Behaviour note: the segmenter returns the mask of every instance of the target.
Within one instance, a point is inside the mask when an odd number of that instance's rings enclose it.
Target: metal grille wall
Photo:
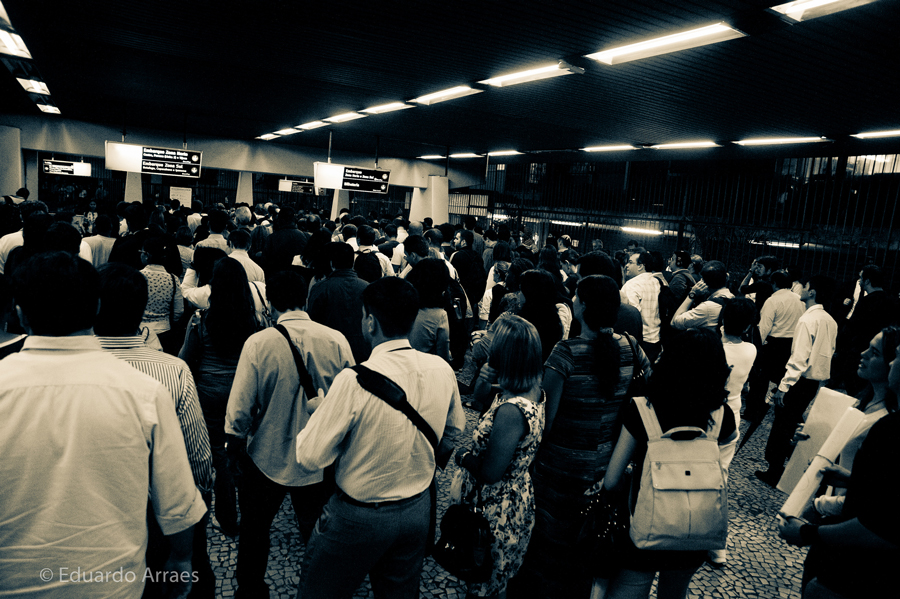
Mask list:
[[[491,165],[485,185],[471,190],[490,196],[486,216],[470,205],[466,213],[481,216],[482,226],[505,221],[534,233],[569,234],[582,252],[602,243],[608,251],[622,248],[632,238],[651,250],[686,249],[707,259],[721,259],[732,272],[745,272],[755,257],[770,253],[808,273],[826,273],[840,280],[854,279],[861,266],[870,261],[884,266],[888,277],[897,284],[896,259],[900,237],[895,231],[900,185],[900,155],[876,155],[720,161],[620,162]]]

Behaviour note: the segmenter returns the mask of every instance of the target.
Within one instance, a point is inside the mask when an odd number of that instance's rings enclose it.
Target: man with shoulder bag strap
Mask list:
[[[369,573],[375,597],[418,597],[420,577],[426,550],[433,540],[428,538],[433,501],[429,490],[437,463],[451,452],[466,423],[454,374],[444,359],[412,349],[407,338],[418,311],[418,294],[409,282],[396,277],[386,277],[371,283],[363,292],[363,333],[372,346],[371,358],[361,368],[343,371],[296,440],[296,459],[302,468],[313,471],[335,464],[336,492],[326,505],[307,546],[301,571],[298,597],[320,599],[349,597]],[[410,409],[422,420],[417,424],[409,414]]]

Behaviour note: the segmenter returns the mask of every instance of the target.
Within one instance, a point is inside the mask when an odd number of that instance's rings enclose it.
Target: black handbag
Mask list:
[[[584,520],[576,541],[576,547],[585,569],[591,576],[601,578],[610,578],[618,571],[623,550],[628,546],[630,515],[627,503],[627,489],[629,485],[625,484],[626,491],[614,493],[604,489],[591,497],[582,512]]]
[[[493,568],[493,558],[491,551],[493,537],[488,520],[477,506],[477,500],[470,503],[466,502],[450,506],[444,515],[440,524],[441,534],[432,554],[436,562],[452,575],[468,583],[480,583],[490,579]]]

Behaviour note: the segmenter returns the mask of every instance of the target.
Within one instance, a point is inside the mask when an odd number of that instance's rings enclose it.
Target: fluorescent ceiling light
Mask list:
[[[861,139],[877,138],[886,137],[893,137],[900,136],[900,129],[896,130],[886,131],[881,131],[862,133],[851,135],[854,137]]]
[[[268,133],[257,137],[256,139],[266,140],[266,141],[280,137],[279,136],[279,135],[272,133]]]
[[[650,146],[653,149],[678,149],[701,148],[719,147],[719,145],[711,141],[700,141],[698,142],[687,142],[679,143],[661,144]]]
[[[45,83],[41,81],[19,78],[17,80],[27,92],[45,95],[50,95],[49,89]]]
[[[474,89],[468,86],[459,86],[449,89],[422,96],[411,101],[419,104],[430,105],[448,100],[455,99],[482,92],[483,90]]]
[[[302,132],[298,129],[294,128],[288,128],[284,129],[273,132],[277,136],[286,136]]]
[[[39,103],[38,106],[41,111],[46,113],[57,114],[61,114],[60,110],[54,105],[46,104]]]
[[[472,153],[458,153],[454,154],[450,154],[449,158],[476,158],[481,157],[483,156],[478,154]]]
[[[610,65],[622,63],[663,54],[733,39],[745,36],[745,34],[723,23],[713,25],[690,30],[645,41],[587,55],[585,57]]]
[[[733,142],[742,146],[782,144],[805,143],[811,143],[829,141],[831,141],[824,137],[796,137],[794,138],[771,138],[765,139],[761,138],[757,139],[750,139]]]
[[[329,123],[322,121],[315,121],[299,125],[296,128],[304,130],[310,130],[329,125]]]
[[[752,240],[748,243],[755,245],[763,245],[771,247],[776,247],[791,248],[796,249],[800,248],[800,244],[796,243],[785,242],[771,241],[773,242],[765,241],[758,241]]]
[[[582,148],[583,151],[592,152],[617,151],[631,150],[635,150],[639,148],[629,145],[611,145],[609,146],[598,146]]]
[[[0,30],[0,53],[19,57],[31,59],[31,55],[21,37],[17,34],[8,32],[4,30]]]
[[[631,227],[626,227],[625,226],[621,227],[621,231],[639,234],[652,235],[657,236],[663,234],[662,231]]]
[[[481,81],[478,83],[498,87],[502,87],[522,83],[536,81],[559,76],[577,73],[583,74],[584,70],[561,61],[557,64],[528,70],[501,76]]]
[[[500,151],[488,152],[488,156],[505,156],[520,155],[524,153],[513,150],[507,150],[505,151]]]
[[[349,112],[338,115],[325,119],[327,121],[333,123],[340,123],[355,120],[361,118],[365,118],[369,115],[362,114],[357,112]]]
[[[395,102],[387,104],[381,105],[365,109],[361,112],[372,114],[381,114],[398,110],[401,110],[409,108],[414,108],[414,106],[403,102]]]
[[[797,0],[788,3],[772,7],[770,10],[777,12],[786,16],[796,22],[801,22],[828,15],[845,10],[870,3],[876,0]]]
[[[440,155],[424,155],[417,158],[427,160],[439,159],[443,159],[447,157]]]

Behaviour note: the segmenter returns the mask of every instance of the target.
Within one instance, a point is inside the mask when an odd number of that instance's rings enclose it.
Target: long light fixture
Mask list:
[[[23,58],[32,59],[31,55],[23,40],[18,34],[9,32],[5,30],[0,29],[0,53]]]
[[[559,61],[557,64],[500,76],[481,81],[478,83],[499,87],[503,87],[528,82],[536,81],[565,75],[576,74],[583,74],[585,69],[573,66],[564,61]]]
[[[59,108],[52,104],[37,103],[37,105],[42,112],[52,114],[62,114]]]
[[[796,137],[794,138],[767,138],[749,139],[733,142],[736,144],[744,146],[765,145],[785,144],[806,143],[812,143],[830,141],[830,140],[824,137]]]
[[[296,128],[304,130],[310,130],[326,126],[331,124],[323,121],[314,121],[299,125]]]
[[[745,34],[722,22],[716,24],[648,40],[587,55],[585,57],[610,65],[618,64],[644,58],[729,40],[745,36]]]
[[[395,102],[391,103],[368,108],[361,111],[370,114],[381,114],[416,107],[412,105],[402,102]]]
[[[469,152],[467,153],[457,153],[448,155],[451,158],[478,158],[483,156],[481,155]]]
[[[256,139],[258,139],[268,141],[280,137],[279,135],[272,133],[268,133],[257,137]]]
[[[294,128],[288,128],[280,130],[274,132],[275,135],[280,136],[286,136],[295,134],[301,132],[301,130]]]
[[[610,145],[608,146],[597,146],[582,148],[583,151],[592,152],[622,151],[631,150],[635,150],[639,148],[629,145]]]
[[[876,0],[798,0],[772,7],[769,9],[787,17],[795,22],[801,22],[828,15],[874,2]]]
[[[419,156],[418,159],[429,160],[441,159],[445,159],[447,157],[440,155],[422,155],[424,156]]]
[[[505,150],[503,151],[498,151],[488,152],[488,156],[495,157],[506,156],[521,155],[524,153],[514,150]]]
[[[459,98],[474,94],[481,93],[483,90],[471,88],[470,86],[462,85],[456,87],[425,95],[411,101],[413,102],[425,105],[430,105],[445,101]]]
[[[687,142],[652,145],[650,149],[681,149],[702,148],[721,147],[713,141],[699,141],[697,142]]]
[[[800,249],[800,244],[796,243],[785,242],[771,241],[773,242],[765,241],[760,241],[752,240],[748,243],[755,245],[762,245],[772,247],[778,247],[796,249]]]
[[[663,235],[662,231],[646,229],[633,227],[628,227],[624,226],[620,228],[624,232],[656,236]]]
[[[357,112],[348,112],[324,119],[327,121],[333,123],[341,123],[367,117],[368,115]]]
[[[43,81],[41,81],[31,79],[17,78],[17,80],[26,92],[44,95],[51,95],[47,86]]]
[[[879,138],[888,137],[893,137],[900,136],[900,129],[896,130],[870,132],[855,134],[851,136],[861,139]]]

